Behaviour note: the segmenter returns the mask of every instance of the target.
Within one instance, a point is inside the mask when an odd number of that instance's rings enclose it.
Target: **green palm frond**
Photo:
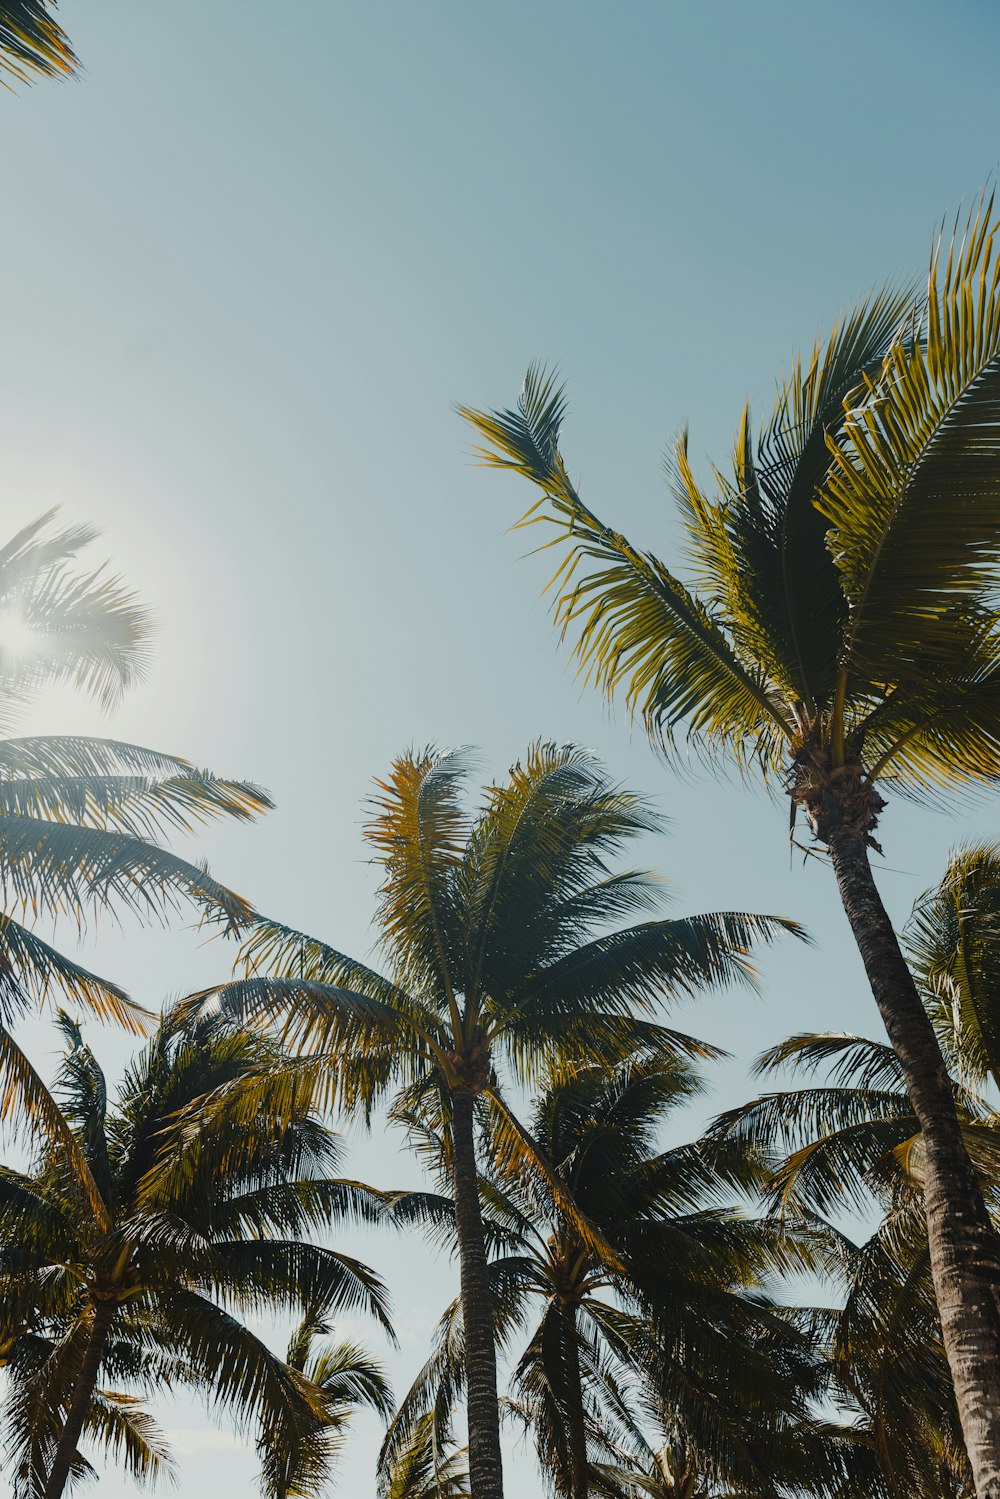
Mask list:
[[[565,404],[564,394],[544,370],[533,366],[526,378],[516,410],[488,413],[460,406],[459,412],[489,444],[476,453],[486,464],[515,470],[540,487],[551,508],[539,518],[552,522],[565,553],[551,585],[556,589],[555,618],[563,633],[577,635],[576,654],[582,673],[609,695],[623,685],[628,706],[641,714],[650,731],[669,741],[679,724],[688,721],[691,735],[711,745],[724,738],[748,758],[777,758],[783,741],[794,731],[786,709],[757,667],[742,662],[718,620],[656,557],[635,549],[625,537],[607,527],[582,501],[570,481],[557,445]],[[541,500],[527,514],[521,524],[535,519]]]
[[[69,76],[78,70],[79,64],[66,35],[54,18],[55,0],[5,0],[0,7],[0,78],[4,74],[18,82],[30,83],[37,77]]]
[[[940,240],[933,250],[926,306],[926,328],[916,337],[895,339],[879,372],[867,379],[863,398],[855,401],[839,438],[831,439],[832,472],[823,487],[820,507],[831,523],[830,545],[852,611],[843,653],[843,670],[862,684],[883,682],[888,648],[902,677],[909,662],[950,654],[955,627],[955,600],[980,596],[991,587],[997,559],[996,531],[990,526],[991,497],[1000,492],[1000,469],[996,457],[1000,427],[1000,266],[994,254],[992,195],[984,196],[950,244]]]
[[[413,986],[436,981],[450,995],[453,989],[452,969],[458,957],[458,938],[453,907],[453,876],[460,863],[469,825],[459,798],[469,771],[467,756],[458,751],[442,752],[430,749],[422,753],[402,756],[393,764],[388,780],[378,782],[373,804],[374,815],[366,826],[366,838],[376,850],[385,874],[379,895],[379,921],[386,943],[390,946],[401,980]]]
[[[945,1055],[958,1075],[979,1084],[1000,1079],[1000,845],[982,844],[959,849],[951,857],[943,880],[917,902],[905,933],[906,947],[911,965],[920,983]]]
[[[861,1089],[903,1090],[901,1066],[888,1043],[874,1042],[865,1037],[846,1033],[815,1033],[809,1032],[791,1036],[764,1051],[755,1061],[753,1071],[758,1075],[787,1067],[811,1072],[824,1065],[830,1066],[830,1081],[856,1086]]]
[[[88,909],[105,909],[117,904],[141,917],[163,918],[184,900],[192,902],[211,919],[237,931],[248,925],[253,911],[245,900],[212,878],[207,869],[192,864],[169,851],[125,833],[44,821],[30,816],[0,816],[0,883],[23,910],[48,916],[68,915],[81,921]]]
[[[102,1020],[112,1021],[135,1035],[145,1034],[151,1018],[149,1012],[130,998],[116,985],[95,975],[66,957],[9,916],[0,915],[0,996],[8,1022],[21,1015],[31,1005],[46,1003],[56,991],[59,996],[87,1010]]]
[[[649,923],[612,933],[582,947],[543,970],[519,995],[519,1019],[529,1024],[532,1013],[579,1011],[591,1005],[603,1013],[632,1013],[638,1008],[651,1012],[657,999],[686,997],[702,988],[734,983],[753,985],[757,973],[748,956],[753,946],[789,934],[808,940],[799,924],[783,918],[724,912]]]
[[[89,1440],[97,1442],[114,1462],[123,1466],[133,1480],[139,1483],[176,1482],[175,1464],[165,1436],[152,1416],[144,1409],[137,1398],[123,1393],[103,1390],[95,1393],[85,1427]]]

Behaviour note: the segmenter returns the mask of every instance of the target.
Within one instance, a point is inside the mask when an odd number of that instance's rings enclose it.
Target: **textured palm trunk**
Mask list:
[[[931,1266],[943,1337],[978,1499],[1000,1499],[1000,1242],[994,1232],[962,1138],[950,1082],[940,1048],[874,882],[863,833],[852,828],[832,831],[827,841],[842,900],[893,1050],[901,1065],[912,1106],[922,1129],[924,1155],[924,1192]]]
[[[488,1279],[487,1260],[476,1165],[473,1121],[474,1101],[471,1091],[463,1090],[453,1093],[453,1162],[455,1211],[460,1258],[461,1297],[466,1356],[467,1406],[471,1499],[503,1499],[503,1485],[493,1312]]]
[[[570,1482],[569,1499],[588,1499],[589,1491],[588,1459],[582,1378],[575,1307],[567,1306],[562,1309],[564,1325],[563,1339],[565,1348],[568,1406],[566,1416],[570,1463]]]
[[[57,1444],[44,1492],[44,1499],[61,1499],[68,1480],[85,1421],[97,1384],[100,1367],[117,1307],[115,1302],[108,1300],[96,1300],[93,1305],[93,1316],[79,1372],[61,1435]]]

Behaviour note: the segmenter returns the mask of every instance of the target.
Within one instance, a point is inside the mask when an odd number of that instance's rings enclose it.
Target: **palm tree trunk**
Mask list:
[[[568,1402],[566,1417],[569,1442],[570,1472],[570,1484],[569,1499],[587,1499],[590,1492],[582,1375],[581,1370],[576,1314],[574,1306],[565,1306],[561,1309],[566,1365],[566,1383]]]
[[[117,1310],[117,1303],[111,1300],[94,1300],[91,1326],[66,1419],[57,1445],[44,1491],[44,1499],[61,1499],[70,1471],[94,1392],[109,1333]]]
[[[461,1299],[465,1341],[470,1482],[472,1499],[503,1499],[503,1485],[494,1325],[476,1163],[473,1121],[474,1103],[472,1091],[465,1089],[453,1092],[453,1165],[455,1213],[460,1257]]]
[[[924,1193],[931,1267],[943,1336],[978,1499],[1000,1499],[1000,1247],[961,1134],[952,1089],[940,1048],[872,876],[864,834],[852,828],[830,830],[828,845],[841,897],[890,1041],[901,1066],[911,1102],[922,1132],[924,1153]]]

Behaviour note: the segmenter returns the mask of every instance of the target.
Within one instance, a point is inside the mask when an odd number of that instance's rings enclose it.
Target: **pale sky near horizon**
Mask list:
[[[484,775],[500,772],[537,736],[594,745],[617,776],[654,797],[671,826],[641,854],[675,884],[675,909],[751,908],[799,917],[818,942],[811,952],[789,942],[762,959],[762,998],[719,994],[679,1012],[679,1023],[735,1053],[690,1124],[751,1092],[745,1064],[765,1044],[799,1028],[879,1029],[824,866],[789,858],[786,808],[723,778],[679,777],[575,679],[539,596],[547,566],[506,530],[530,499],[514,480],[475,469],[453,403],[510,404],[531,358],[558,362],[571,387],[563,450],[590,503],[638,542],[670,557],[678,539],[658,466],[670,434],[689,421],[693,455],[725,461],[745,397],[764,415],[781,367],[873,283],[922,273],[936,223],[974,197],[1000,160],[1000,13],[986,0],[703,3],[405,0],[173,1],[63,0],[59,12],[86,67],[80,80],[0,96],[5,162],[0,420],[5,534],[56,501],[105,528],[102,547],[155,609],[160,627],[150,677],[110,724],[63,693],[38,707],[33,728],[112,732],[266,784],[279,806],[258,828],[214,830],[190,848],[266,912],[364,954],[375,882],[359,832],[369,782],[408,744],[479,744]],[[179,926],[169,934],[101,929],[86,944],[86,957],[150,1004],[226,974],[230,953]],[[884,893],[900,921],[958,839],[1000,832],[997,802],[945,815],[891,806],[884,819]],[[394,1294],[402,1349],[390,1364],[401,1394],[455,1285],[454,1271],[413,1242],[346,1238],[385,1275]],[[254,1459],[195,1405],[168,1410],[185,1499],[251,1489]],[[350,1169],[382,1185],[412,1183],[417,1173],[392,1140],[356,1141]],[[363,1418],[346,1446],[339,1492],[371,1496],[378,1423]],[[512,1457],[510,1495],[541,1493],[524,1452]],[[89,1029],[113,1072],[128,1052],[122,1038]],[[40,1024],[27,1037],[43,1063],[55,1042]],[[134,1491],[114,1472],[99,1485],[105,1499]]]

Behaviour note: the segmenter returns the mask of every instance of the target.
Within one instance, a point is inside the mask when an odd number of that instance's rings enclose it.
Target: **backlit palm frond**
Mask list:
[[[123,1466],[135,1482],[145,1484],[176,1480],[175,1463],[165,1435],[137,1398],[124,1393],[102,1390],[95,1393],[85,1427],[85,1435],[89,1441],[99,1444],[112,1461]]]
[[[946,1056],[956,1074],[980,1085],[988,1079],[1000,1081],[1000,1011],[996,997],[1000,994],[1000,844],[981,844],[959,849],[952,854],[943,880],[917,902],[905,932],[906,950]]]
[[[542,517],[558,529],[554,544],[564,547],[564,556],[551,585],[556,591],[555,616],[564,633],[577,634],[575,651],[582,672],[610,696],[624,684],[628,708],[641,714],[650,731],[668,740],[685,720],[694,739],[710,746],[724,739],[746,763],[755,758],[772,767],[778,763],[782,744],[794,731],[787,706],[776,696],[758,666],[743,663],[717,619],[656,557],[636,550],[624,536],[608,528],[585,506],[570,482],[557,445],[565,398],[544,371],[534,367],[527,375],[517,410],[489,413],[460,407],[460,413],[490,445],[477,451],[483,462],[518,471],[541,488],[550,508]],[[541,500],[524,517],[531,520]]]
[[[301,979],[351,990],[390,1004],[403,998],[403,991],[377,972],[320,940],[269,918],[257,918],[237,957],[237,967],[242,967],[248,977],[266,975],[278,978]]]
[[[753,985],[757,973],[749,957],[752,947],[790,933],[804,940],[803,928],[788,919],[724,911],[644,924],[595,939],[543,969],[518,997],[516,1019],[529,1025],[533,1015],[579,1013],[592,1009],[600,1014],[651,1012],[655,1003],[686,997],[712,985],[737,983]]]
[[[461,942],[454,905],[454,885],[468,831],[468,820],[461,804],[461,793],[469,771],[468,756],[458,751],[442,752],[431,749],[402,756],[394,762],[388,780],[378,782],[366,835],[385,873],[379,894],[379,922],[385,943],[392,952],[400,980],[414,989],[424,982],[442,988],[454,1008],[455,974],[460,961]]]
[[[249,1421],[260,1407],[286,1415],[288,1426],[307,1435],[324,1415],[322,1397],[300,1373],[292,1369],[234,1317],[203,1295],[179,1287],[158,1297],[157,1336],[165,1350],[180,1355],[197,1376],[201,1389],[220,1405],[231,1410],[238,1421]]]
[[[728,1139],[775,1157],[788,1155],[775,1172],[771,1189],[775,1201],[790,1207],[799,1204],[822,1215],[840,1207],[869,1210],[873,1195],[878,1196],[902,1176],[895,1152],[917,1134],[916,1121],[905,1092],[841,1087],[810,1087],[764,1096],[719,1116],[709,1129],[709,1137]]]
[[[639,833],[656,829],[661,822],[642,798],[614,783],[592,753],[574,746],[537,741],[502,782],[486,788],[483,810],[471,829],[459,878],[459,896],[468,933],[465,990],[477,998],[481,990],[496,993],[522,984],[542,945],[558,943],[563,931],[575,946],[589,923],[655,900],[652,882],[633,874],[610,877],[606,861]]]
[[[992,195],[984,195],[949,244],[940,239],[931,256],[924,327],[894,340],[879,371],[854,395],[840,434],[830,439],[831,468],[818,504],[831,525],[829,542],[850,608],[842,660],[844,677],[857,687],[885,683],[887,662],[892,662],[894,681],[921,676],[926,661],[947,660],[960,625],[955,602],[982,599],[993,588],[998,554],[996,531],[990,519],[1000,488],[1000,264],[995,253]]]
[[[302,1306],[313,1306],[323,1313],[363,1311],[379,1323],[391,1339],[392,1328],[388,1313],[388,1292],[383,1282],[372,1270],[354,1257],[304,1241],[264,1241],[232,1240],[214,1239],[211,1252],[217,1263],[214,1277],[207,1265],[203,1274],[193,1267],[192,1280],[210,1290],[214,1296],[240,1309],[258,1311],[269,1307],[294,1310]]]
[[[97,1225],[104,1229],[109,1223],[108,1211],[76,1136],[51,1093],[7,1029],[0,1027],[0,1121],[15,1117],[33,1133],[60,1149],[69,1172]]]
[[[124,833],[44,821],[30,816],[0,816],[0,884],[24,910],[48,916],[67,915],[81,922],[89,909],[105,910],[117,904],[141,917],[163,917],[189,900],[209,918],[237,931],[249,924],[253,911],[245,900],[212,878],[208,870],[143,840]]]
[[[0,627],[0,678],[25,686],[29,692],[48,682],[63,681],[79,687],[109,709],[116,705],[124,692],[141,680],[146,662],[150,624],[148,613],[118,579],[103,570],[82,575],[65,565],[56,565],[31,576],[22,571],[13,588],[3,590],[0,604],[17,627],[6,635]],[[8,581],[8,574],[0,571],[0,587]]]
[[[276,1499],[303,1499],[323,1493],[330,1484],[351,1412],[358,1406],[367,1406],[388,1419],[393,1409],[391,1391],[379,1365],[361,1347],[345,1342],[314,1354],[310,1350],[315,1329],[330,1330],[316,1318],[302,1324],[289,1349],[287,1364],[303,1373],[325,1398],[326,1412],[312,1433],[304,1437],[298,1431],[285,1432],[279,1424],[264,1424],[257,1441],[262,1460],[261,1486],[264,1493]]]
[[[466,1449],[456,1449],[450,1437],[444,1437],[436,1430],[433,1416],[429,1415],[418,1421],[408,1433],[388,1472],[381,1477],[379,1492],[382,1499],[470,1499]]]
[[[0,78],[5,74],[20,83],[30,83],[37,77],[68,76],[76,72],[79,64],[65,33],[54,18],[55,0],[5,0],[0,7]]]
[[[229,816],[248,821],[271,806],[270,799],[259,788],[193,770],[157,779],[150,776],[56,776],[12,778],[0,775],[0,815],[26,816],[122,832],[146,839],[177,831],[186,832],[219,816]]]
[[[744,410],[734,451],[732,482],[716,472],[721,500],[707,500],[691,470],[683,434],[666,468],[686,524],[700,588],[720,612],[743,657],[765,664],[769,676],[792,702],[799,700],[811,711],[831,694],[845,607],[838,575],[826,543],[827,522],[814,508],[814,495],[830,465],[826,434],[838,431],[844,419],[844,400],[861,382],[865,372],[877,368],[912,307],[912,293],[887,287],[873,293],[835,324],[825,344],[818,339],[806,361],[800,358],[780,384],[775,409],[764,429],[755,456],[748,409]]]
[[[888,1043],[874,1042],[865,1037],[846,1033],[827,1032],[823,1033],[803,1033],[791,1036],[764,1051],[754,1062],[754,1073],[760,1075],[787,1067],[811,1072],[822,1066],[828,1066],[830,1081],[865,1090],[897,1090],[902,1093],[904,1086],[900,1064]]]
[[[0,995],[8,1024],[32,1004],[44,1003],[56,992],[63,999],[79,1005],[102,1020],[112,1021],[135,1035],[142,1035],[149,1029],[150,1013],[116,985],[95,975],[66,957],[9,916],[0,914]]]

